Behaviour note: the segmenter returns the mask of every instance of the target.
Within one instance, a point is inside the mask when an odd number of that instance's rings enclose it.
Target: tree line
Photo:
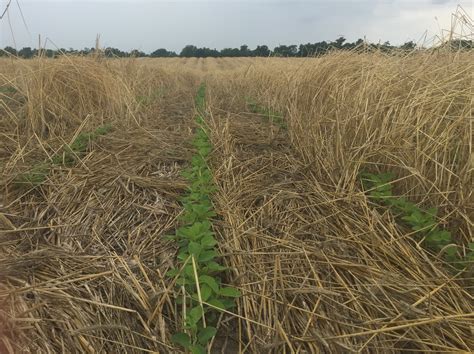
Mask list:
[[[161,48],[149,53],[135,49],[128,52],[115,48],[108,47],[104,49],[99,50],[100,54],[106,57],[116,57],[120,58],[129,57],[150,57],[154,58],[173,57],[196,57],[200,58],[211,57],[267,57],[271,56],[280,57],[301,57],[320,56],[332,49],[345,50],[364,50],[368,49],[379,50],[383,52],[388,52],[396,50],[410,51],[415,49],[416,45],[412,40],[398,46],[392,45],[388,41],[381,44],[367,43],[362,38],[354,42],[348,42],[344,37],[340,37],[333,41],[325,41],[295,45],[281,45],[277,46],[272,50],[266,45],[259,45],[254,49],[250,49],[247,45],[243,45],[238,48],[224,48],[220,50],[203,47],[199,47],[192,45],[186,45],[179,54],[173,51]],[[96,48],[85,48],[81,50],[69,49],[62,48],[57,50],[47,49],[33,49],[30,47],[25,47],[19,50],[9,46],[0,51],[0,56],[15,56],[27,59],[40,55],[53,58],[64,54],[73,55],[88,55],[97,53]],[[445,44],[454,49],[473,49],[473,40],[455,40]]]

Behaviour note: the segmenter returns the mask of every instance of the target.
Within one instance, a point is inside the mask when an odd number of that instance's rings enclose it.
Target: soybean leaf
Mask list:
[[[207,284],[215,293],[219,293],[219,285],[216,280],[216,279],[210,276],[206,275],[203,275],[199,277],[199,283],[203,284]]]
[[[174,277],[178,275],[180,273],[178,269],[174,268],[170,270],[165,274],[170,277]]]
[[[182,261],[184,261],[189,258],[189,253],[183,250],[184,251],[179,252],[177,258]]]
[[[217,262],[212,261],[208,263],[205,268],[210,271],[212,271],[216,272],[223,271],[227,269],[227,267],[225,267],[217,263]]]
[[[203,345],[206,345],[212,337],[214,337],[217,332],[216,328],[215,328],[211,326],[207,326],[199,331],[197,336],[198,338],[199,343]]]
[[[188,252],[193,255],[197,257],[199,257],[200,254],[202,250],[202,248],[201,244],[198,243],[193,241],[194,242],[190,242],[188,246]]]
[[[184,273],[190,278],[192,278],[194,275],[194,270],[193,265],[188,265],[190,264],[186,265],[184,269]]]
[[[219,294],[226,297],[232,297],[237,298],[235,297],[240,297],[241,295],[240,291],[234,288],[230,287],[221,288]]]
[[[202,318],[203,314],[203,310],[200,305],[193,307],[190,311],[187,317],[188,322],[192,325],[194,325]]]
[[[212,299],[208,301],[208,304],[212,305],[212,306],[217,308],[220,309],[225,310],[226,308],[225,304],[220,300],[216,299]]]
[[[225,309],[231,309],[235,307],[235,301],[232,299],[222,299],[222,303],[225,307]]]
[[[206,354],[206,350],[203,346],[199,345],[194,345],[189,348],[190,349],[192,354]]]
[[[203,237],[200,242],[203,247],[207,247],[206,248],[215,246],[217,243],[217,242],[214,237],[210,234]]]
[[[176,280],[176,284],[181,286],[188,285],[193,283],[195,282],[190,281],[190,280],[183,277],[181,277]]]
[[[203,284],[200,289],[201,295],[202,300],[206,302],[211,296],[212,294],[212,290],[208,285],[204,284]]]
[[[176,240],[177,236],[175,235],[165,235],[164,238],[166,240],[170,240],[168,241],[175,240]]]
[[[203,251],[199,256],[199,262],[207,262],[213,260],[218,255],[216,251],[214,250],[209,250],[207,251]]]
[[[172,336],[172,342],[181,346],[185,348],[189,348],[191,344],[191,340],[189,336],[186,333],[180,332]]]

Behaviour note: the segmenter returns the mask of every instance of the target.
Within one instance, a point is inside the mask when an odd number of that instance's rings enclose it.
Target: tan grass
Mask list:
[[[464,246],[473,240],[472,98],[474,62],[472,54],[425,53],[406,56],[360,55],[337,53],[320,59],[256,62],[248,69],[210,77],[209,85],[216,172],[215,177],[219,190],[216,201],[223,220],[221,231],[221,249],[234,272],[234,280],[245,295],[239,303],[239,348],[247,348],[252,352],[337,352],[470,351],[474,348],[473,335],[474,318],[472,273],[453,274],[437,257],[416,243],[410,230],[400,225],[388,211],[371,203],[362,192],[358,175],[364,169],[377,172],[393,171],[399,177],[395,191],[424,206],[440,208],[439,223],[452,232],[457,243]],[[289,126],[287,131],[247,112],[245,96],[283,113]]]
[[[452,272],[437,255],[426,250],[390,212],[371,203],[363,193],[357,175],[363,169],[395,172],[399,178],[394,190],[421,205],[440,207],[439,221],[463,247],[473,240],[472,80],[473,54],[435,52],[400,55],[337,53],[318,59],[176,59],[110,60],[74,57],[37,61],[3,60],[0,69],[0,86],[15,86],[16,92],[0,92],[0,352],[176,352],[169,338],[179,327],[180,318],[172,280],[163,275],[175,262],[175,247],[162,237],[175,229],[181,208],[178,199],[186,185],[178,174],[192,154],[189,143],[192,133],[193,97],[201,80],[207,83],[208,120],[214,146],[212,164],[218,191],[213,198],[219,216],[215,223],[224,262],[232,268],[225,280],[243,291],[235,313],[223,315],[212,352],[284,353],[395,352],[470,352],[474,347],[474,319],[472,274]],[[18,174],[47,159],[80,133],[104,124],[112,124],[112,132],[90,143],[87,152],[75,166],[54,166],[41,186],[24,188],[14,184]],[[283,114],[287,130],[250,111],[247,97]]]

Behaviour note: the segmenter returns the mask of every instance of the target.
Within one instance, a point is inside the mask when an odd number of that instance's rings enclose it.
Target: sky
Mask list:
[[[0,22],[0,47],[10,45],[19,48],[26,46],[38,47],[38,33],[44,41],[48,39],[48,47],[81,49],[95,46],[96,35],[100,33],[100,46],[105,47],[114,47],[124,50],[138,49],[147,52],[160,48],[165,48],[179,52],[187,44],[212,48],[235,47],[246,44],[252,49],[262,43],[272,48],[281,44],[295,44],[333,40],[343,35],[350,42],[364,37],[371,42],[389,41],[393,44],[400,44],[411,40],[422,44],[425,31],[428,39],[441,34],[441,29],[450,29],[451,15],[459,4],[472,15],[473,8],[472,1],[456,0],[349,0],[246,0],[242,1],[228,0],[176,0],[172,1],[152,0],[13,0],[8,12]],[[0,0],[1,15],[8,0]]]

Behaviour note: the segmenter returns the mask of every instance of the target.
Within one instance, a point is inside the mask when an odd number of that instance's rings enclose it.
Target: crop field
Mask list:
[[[433,50],[399,54],[336,52],[317,58],[107,59],[99,56],[0,60],[0,353],[179,353],[383,353],[472,352],[474,348],[474,210],[473,91],[474,53]]]

